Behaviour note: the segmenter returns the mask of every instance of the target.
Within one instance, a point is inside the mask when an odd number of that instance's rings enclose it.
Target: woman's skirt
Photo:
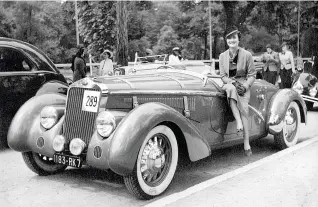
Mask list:
[[[236,101],[239,112],[240,110],[241,116],[248,118],[248,114],[249,110],[248,105],[250,98],[250,90],[247,90],[246,93],[245,92],[243,96],[238,95],[236,88],[232,83],[226,83],[228,84],[224,84],[222,88],[226,91],[226,94],[228,99],[229,105],[230,103],[230,99],[232,99]],[[236,78],[238,79],[234,79],[242,84],[246,82],[246,79],[244,78]]]

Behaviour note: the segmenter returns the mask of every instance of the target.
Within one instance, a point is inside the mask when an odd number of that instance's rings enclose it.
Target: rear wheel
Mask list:
[[[65,165],[58,164],[53,161],[53,159],[43,155],[33,152],[23,152],[22,155],[24,161],[28,167],[30,169],[34,172],[41,176],[51,175],[54,174],[59,173],[65,170],[67,166]]]
[[[281,132],[275,135],[274,136],[275,142],[280,149],[284,149],[295,145],[298,141],[298,137],[300,120],[300,112],[299,107],[296,102],[291,102],[286,112],[283,122],[283,128]]]
[[[140,199],[150,199],[154,197],[159,195],[165,191],[171,182],[175,173],[177,165],[178,159],[178,146],[177,141],[175,135],[172,130],[168,127],[163,125],[159,125],[152,129],[148,134],[144,140],[139,152],[136,163],[135,168],[132,174],[124,177],[125,184],[128,190],[133,194]]]

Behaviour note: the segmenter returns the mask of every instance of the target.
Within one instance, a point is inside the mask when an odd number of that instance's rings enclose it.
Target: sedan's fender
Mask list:
[[[44,94],[34,97],[29,100],[23,105],[22,105],[18,111],[15,115],[12,121],[9,129],[7,138],[9,147],[17,151],[24,152],[32,150],[32,144],[29,143],[34,137],[41,136],[42,132],[40,125],[40,113],[43,107],[50,105],[56,105],[65,106],[66,100],[66,96],[59,94],[55,94],[49,93],[51,94]]]
[[[69,85],[63,82],[55,80],[51,81],[50,81],[42,85],[38,91],[37,91],[36,95],[39,95],[47,93],[57,93],[66,95]]]
[[[186,142],[188,153],[191,160],[194,161],[201,159],[210,155],[210,148],[207,142],[200,133],[191,123],[188,119],[174,109],[161,103],[146,103],[137,107],[133,110],[122,120],[113,134],[109,149],[108,160],[110,168],[116,173],[123,175],[127,175],[133,171],[140,148],[148,132],[153,128],[159,124],[164,124],[169,122],[174,124],[183,132],[183,136],[176,135],[178,142],[180,143],[184,136]]]
[[[268,127],[270,133],[272,134],[276,134],[280,132],[281,132],[283,125],[283,120],[285,116],[285,114],[289,105],[292,101],[295,101],[299,107],[301,116],[301,123],[306,123],[307,121],[307,109],[304,101],[299,94],[295,91],[291,89],[282,89],[277,92],[271,99],[268,110],[267,119],[267,129]]]

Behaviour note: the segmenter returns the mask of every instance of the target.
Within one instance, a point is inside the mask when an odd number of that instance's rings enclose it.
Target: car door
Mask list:
[[[1,97],[0,106],[4,115],[9,116],[13,116],[20,106],[34,95],[43,82],[45,82],[45,77],[42,73],[37,73],[37,69],[35,65],[25,56],[23,52],[16,48],[4,46],[0,46],[0,91]]]

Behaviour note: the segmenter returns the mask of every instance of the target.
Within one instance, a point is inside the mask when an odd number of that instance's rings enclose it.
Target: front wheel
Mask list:
[[[55,163],[54,163],[53,159],[43,155],[33,152],[23,152],[22,155],[24,161],[28,167],[30,169],[34,172],[41,176],[43,176],[55,174],[61,172],[65,170],[67,166]]]
[[[280,149],[283,149],[288,148],[295,145],[298,141],[298,137],[300,121],[300,111],[299,107],[296,102],[291,102],[286,112],[283,122],[283,128],[281,132],[275,135],[274,136],[275,142]]]
[[[127,188],[130,192],[140,199],[150,199],[154,197],[159,195],[165,191],[171,182],[175,173],[178,161],[178,146],[177,141],[175,135],[172,130],[168,127],[163,125],[159,125],[154,128],[149,132],[144,140],[139,152],[136,163],[135,168],[132,174],[124,177],[124,181]]]

